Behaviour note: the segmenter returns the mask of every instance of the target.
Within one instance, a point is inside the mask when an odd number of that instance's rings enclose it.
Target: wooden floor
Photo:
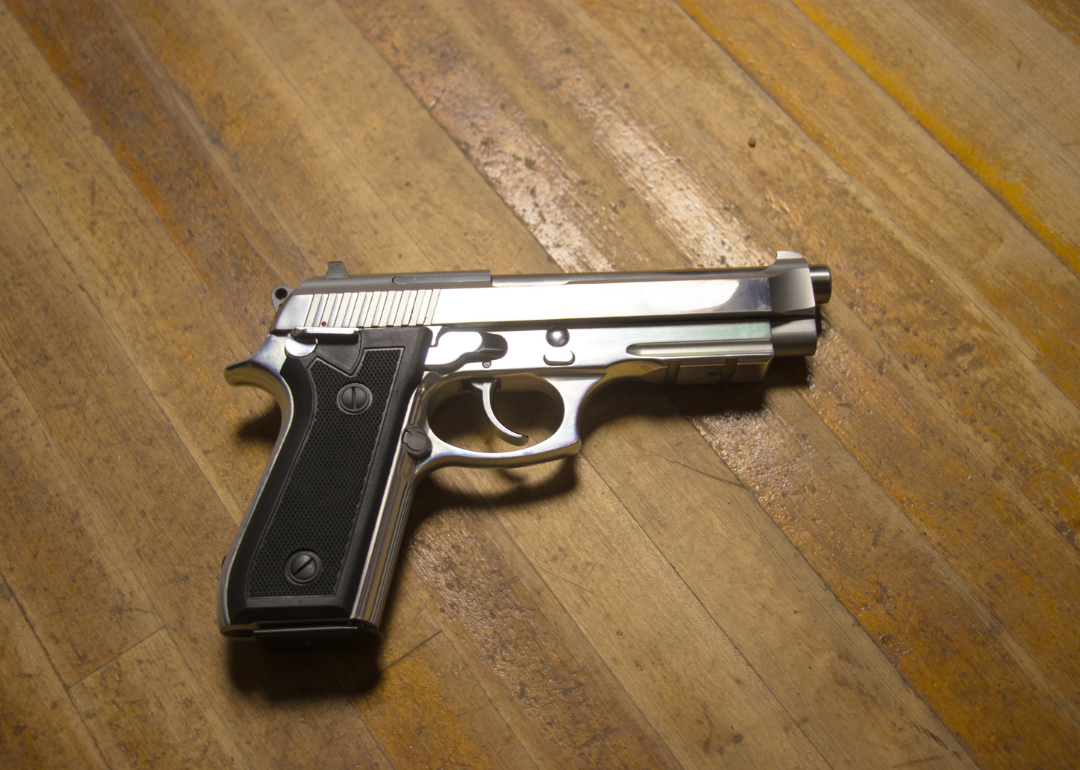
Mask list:
[[[1069,0],[646,0],[606,3],[565,0],[196,0],[172,3],[10,0],[0,13],[0,750],[3,767],[461,767],[1040,768],[1080,766],[1080,215],[1080,10]],[[590,405],[580,456],[526,471],[439,471],[419,492],[377,653],[273,653],[223,640],[214,619],[217,572],[276,438],[278,413],[265,393],[227,387],[221,369],[259,348],[272,316],[271,287],[296,283],[343,259],[351,273],[483,269],[504,273],[762,265],[787,248],[832,267],[836,285],[815,359],[776,367],[761,386],[681,390],[631,386],[606,391]],[[468,431],[477,409],[449,416],[450,430]],[[512,406],[519,424],[543,409],[525,399]]]

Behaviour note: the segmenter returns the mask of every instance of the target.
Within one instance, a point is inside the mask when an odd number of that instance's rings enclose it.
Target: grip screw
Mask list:
[[[365,385],[358,383],[350,383],[342,387],[337,396],[337,404],[340,410],[347,414],[358,414],[367,410],[371,405],[373,400],[371,392]]]
[[[315,579],[321,571],[321,561],[317,555],[310,551],[300,551],[289,557],[286,567],[286,576],[289,581],[299,585],[303,585],[309,583]]]

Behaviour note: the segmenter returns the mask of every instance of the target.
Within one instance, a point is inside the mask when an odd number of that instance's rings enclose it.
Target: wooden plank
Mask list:
[[[214,602],[219,558],[233,538],[235,524],[183,446],[140,377],[76,283],[56,247],[6,172],[0,179],[0,196],[8,223],[1,234],[3,279],[11,289],[0,313],[0,327],[4,332],[3,354],[19,376],[21,385],[97,510],[204,689],[211,693],[211,703],[250,762],[318,760],[333,762],[352,756],[372,757],[372,764],[385,763],[362,723],[350,709],[321,703],[311,708],[310,721],[301,721],[267,703],[260,708],[242,689],[245,667],[229,667],[224,641],[215,629]],[[259,670],[257,662],[251,665],[262,678],[272,677],[286,690],[338,692],[338,685],[318,660],[302,658],[291,666]],[[288,740],[267,741],[269,735],[288,735]],[[22,319],[34,317],[37,323],[25,324]]]
[[[473,720],[471,729],[480,734],[484,733],[480,726],[485,725],[488,733],[483,737],[489,744],[494,737],[506,743],[505,726],[499,727],[499,720],[492,720],[490,715],[471,703],[458,717]],[[159,375],[155,370],[160,367],[165,369],[178,366],[174,360],[160,361],[162,356],[169,357],[168,353],[156,353],[148,346],[139,346],[137,340],[132,346],[135,350],[132,355],[143,364],[146,378],[154,382]],[[256,655],[256,660],[233,661],[234,669],[230,675],[244,683],[253,682],[257,679],[257,674],[268,670],[269,662],[260,661]],[[176,410],[171,416],[182,431],[191,431],[191,436],[199,443],[198,435],[201,428],[193,422],[199,411],[185,408]],[[170,291],[175,294],[179,286],[165,277],[155,278],[162,271],[148,270],[144,274],[153,279],[151,286],[157,289],[146,292],[150,297],[165,290],[166,286],[171,287]],[[205,348],[199,348],[201,356],[205,350],[210,358],[215,347],[221,345],[212,340],[205,334],[196,330],[189,327],[186,332],[189,339],[198,339],[206,342]],[[440,756],[440,743],[429,738],[424,747],[434,757]],[[635,740],[632,745],[643,756],[656,756],[655,752],[640,751],[641,744]],[[607,688],[604,697],[626,697],[617,694],[617,689]],[[121,333],[138,336],[138,328],[129,326]],[[431,677],[427,683],[428,690],[437,680],[438,672],[431,672]],[[127,321],[122,317],[110,321],[123,328]],[[158,395],[168,406],[171,396],[164,392]],[[607,737],[606,742],[617,742],[621,740],[617,734]],[[188,299],[185,304],[198,306],[200,302],[196,299]],[[568,725],[560,725],[557,729],[578,729]],[[315,225],[320,227],[326,222],[316,221]],[[201,371],[209,367],[196,366]],[[172,268],[165,267],[165,275]],[[447,734],[453,736],[455,732],[451,731]],[[450,659],[444,654],[443,660]],[[144,307],[136,303],[136,308]],[[446,728],[445,722],[439,726]],[[504,731],[500,738],[500,730]],[[462,725],[455,725],[460,729]]]
[[[129,25],[128,34],[146,47],[155,90],[169,92],[180,103],[200,134],[203,153],[213,144],[228,149],[230,179],[246,188],[248,199],[255,196],[305,259],[304,273],[288,276],[290,281],[308,277],[311,267],[325,269],[326,263],[347,257],[360,260],[366,271],[419,270],[426,264],[424,255],[355,165],[329,137],[317,120],[310,120],[304,102],[266,61],[224,10],[211,3],[189,4],[177,9],[136,1],[117,3],[118,24]],[[298,189],[311,193],[298,197]]]
[[[355,24],[413,90],[416,97],[442,125],[562,269],[574,272],[611,270],[616,263],[627,269],[644,269],[651,265],[705,266],[697,252],[683,257],[651,222],[648,206],[617,184],[618,174],[610,162],[563,125],[567,109],[560,99],[545,100],[520,85],[533,81],[535,73],[489,45],[491,39],[463,13],[430,6],[389,7],[375,2],[340,3]],[[745,233],[725,229],[698,232],[704,252],[724,241],[743,256],[751,251],[743,246]],[[515,14],[502,14],[508,28],[518,23]],[[474,52],[485,49],[484,60],[473,61]],[[437,42],[437,47],[423,44],[428,40]],[[482,18],[488,9],[477,11]]]
[[[593,752],[588,757],[598,752],[617,752],[619,756],[636,757],[644,763],[663,762],[664,749],[649,745],[656,742],[647,726],[639,723],[640,718],[633,707],[625,704],[626,697],[604,672],[603,667],[592,661],[592,653],[579,637],[572,635],[563,644],[569,645],[565,657],[585,658],[590,661],[587,680],[581,683],[580,710],[557,715],[554,719],[549,715],[545,715],[546,724],[540,725],[534,724],[536,716],[516,714],[511,711],[506,718],[512,722],[515,730],[524,729],[534,731],[525,742],[530,753],[551,751],[554,745],[571,757],[578,751]],[[192,103],[199,104],[198,82],[186,80],[186,73],[195,72],[195,65],[202,65],[200,58],[188,56],[197,47],[187,43],[200,37],[198,30],[205,28],[213,29],[216,35],[224,37],[221,48],[228,51],[228,60],[247,67],[250,73],[257,74],[269,69],[257,61],[257,54],[244,39],[229,18],[215,11],[210,14],[214,22],[210,22],[196,14],[189,20],[191,40],[183,39],[179,41],[155,38],[154,26],[138,16],[139,8],[132,8],[132,15],[136,23],[146,25],[139,28],[145,39],[161,47],[154,49],[163,61],[170,62],[170,74],[177,82],[196,89]],[[307,210],[299,204],[288,215],[290,224],[304,228],[300,237],[309,239],[314,242],[325,237],[324,229],[341,229],[340,221],[307,215]],[[563,732],[579,736],[582,722],[581,713],[598,712],[596,719],[610,720],[621,727],[600,734],[602,739],[581,746],[569,737],[560,737]],[[554,692],[560,677],[542,668],[539,673],[533,669],[542,664],[526,658],[519,660],[522,675],[534,679],[544,687]],[[508,248],[494,250],[491,267],[498,269],[499,263],[508,264],[511,257],[516,257],[521,250],[513,241],[533,243],[519,234],[514,238],[508,238]],[[292,109],[299,109],[296,98],[281,85],[282,91],[278,96],[278,106],[266,113],[279,115],[279,106],[288,115],[289,104],[293,105]],[[271,186],[281,186],[283,182],[268,175],[258,175],[259,183]],[[502,228],[518,226],[510,214],[503,212],[501,216]],[[490,653],[474,653],[470,659],[471,665],[479,665],[480,660],[487,657]],[[172,35],[178,35],[181,19],[174,19],[170,29]],[[230,82],[242,82],[245,75],[243,70],[239,70]],[[245,50],[252,50],[253,63],[237,53]],[[455,212],[452,208],[441,216],[443,222],[448,222]],[[428,238],[435,240],[438,230],[428,226]],[[536,732],[537,728],[545,731],[547,746]],[[483,183],[473,177],[472,185],[485,190]],[[499,675],[505,677],[512,675],[512,669],[504,668]],[[530,245],[531,253],[538,257],[542,256],[534,245]],[[558,606],[549,608],[551,613],[564,614]],[[468,169],[459,156],[456,162],[459,168]],[[295,146],[303,148],[306,144],[298,139]],[[613,720],[608,714],[612,711],[620,717]],[[505,600],[513,600],[513,595],[507,593]],[[251,149],[261,151],[262,147],[253,145]],[[365,216],[364,211],[357,211],[356,216]],[[485,236],[489,250],[491,237]],[[339,203],[347,209],[348,201]],[[290,190],[289,195],[295,196],[295,190]],[[319,150],[317,146],[312,149],[313,154]],[[491,192],[485,192],[485,196],[491,197]],[[284,195],[281,190],[274,195]],[[540,268],[547,264],[545,258]],[[532,632],[540,635],[539,629]]]
[[[522,768],[535,766],[522,744],[508,728],[447,638],[438,632],[380,671],[378,685],[357,698],[357,708],[382,739],[387,752],[397,767],[405,767]],[[462,721],[457,715],[469,711],[473,704],[482,704],[486,717],[502,727],[500,731],[467,729],[454,733],[450,728],[475,726]]]
[[[0,578],[0,753],[9,767],[42,768],[104,768],[108,766],[75,709],[64,686],[7,584]]]
[[[750,156],[745,137],[753,136],[752,123],[767,120],[770,129],[783,126],[783,119],[747,86],[745,76],[729,64],[721,94],[695,91],[702,81],[684,78],[687,97],[664,80],[665,69],[655,55],[679,47],[707,59],[711,54],[693,30],[673,33],[680,21],[654,8],[649,14],[628,16],[635,21],[624,27],[643,27],[647,31],[633,36],[632,43],[641,54],[637,58],[626,55],[625,66],[640,77],[607,71],[600,84],[588,77],[589,67],[596,67],[596,59],[575,52],[597,50],[595,41],[583,41],[566,21],[551,22],[560,32],[551,35],[542,24],[523,22],[520,16],[475,12],[468,23],[458,23],[451,13],[435,14],[430,3],[405,26],[399,9],[393,23],[381,25],[378,6],[366,6],[353,17],[385,55],[400,71],[424,103],[434,104],[432,112],[468,150],[475,164],[515,206],[527,172],[536,179],[534,203],[568,220],[567,231],[589,232],[584,224],[609,216],[582,194],[568,200],[566,188],[559,186],[565,178],[585,178],[569,160],[579,150],[566,138],[575,135],[592,137],[597,146],[611,148],[612,132],[604,130],[611,127],[595,116],[635,116],[633,125],[652,127],[652,146],[660,149],[643,164],[652,172],[652,186],[644,191],[660,199],[671,193],[667,201],[653,204],[651,210],[706,216],[713,232],[733,233],[738,237],[717,239],[732,243],[737,259],[747,232],[769,232],[770,226],[745,202],[752,198],[776,201],[777,210],[788,213],[793,221],[780,220],[789,241],[817,243],[823,232],[810,223],[830,221],[836,232],[852,239],[852,245],[838,252],[820,246],[806,251],[836,254],[828,260],[839,267],[837,296],[865,297],[869,290],[877,297],[871,307],[861,298],[859,312],[868,316],[875,334],[887,334],[893,346],[897,336],[927,327],[926,295],[920,294],[921,287],[934,286],[935,294],[945,292],[934,300],[938,311],[947,308],[950,314],[960,307],[965,319],[955,326],[968,336],[975,329],[979,344],[993,349],[995,365],[1006,362],[1024,372],[1026,364],[1008,344],[1002,344],[966,298],[940,278],[934,282],[934,269],[921,260],[924,257],[887,219],[874,220],[873,210],[857,191],[845,190],[835,180],[836,170],[788,127],[769,141],[769,155],[747,165],[722,164],[720,153],[703,148],[717,145],[716,137],[708,135],[720,122],[732,123],[730,134],[722,134],[724,152]],[[971,453],[967,449],[959,449],[953,460],[945,460],[950,447],[968,447],[971,436],[966,425],[973,420],[978,431],[986,410],[977,408],[973,390],[966,395],[944,384],[964,370],[948,353],[964,343],[960,337],[951,348],[932,337],[906,343],[900,356],[911,372],[902,367],[880,367],[880,357],[856,368],[859,379],[852,380],[851,360],[837,358],[837,370],[819,380],[819,367],[814,365],[815,394],[824,397],[841,385],[858,389],[864,402],[868,392],[881,399],[874,406],[840,400],[858,410],[854,416],[849,407],[834,407],[829,425],[843,430],[845,445],[856,450],[856,456],[871,454],[860,462],[864,468],[881,468],[885,447],[870,440],[880,435],[878,414],[895,411],[896,392],[880,393],[882,375],[892,384],[899,383],[904,398],[919,404],[906,413],[908,420],[942,397],[954,411],[958,401],[966,401],[959,409],[965,428],[946,415],[945,422],[934,421],[935,433],[945,432],[933,452],[945,452],[938,463],[930,458],[916,479],[905,478],[903,485],[890,485],[892,495],[904,496],[904,509],[918,516],[920,528],[941,520],[939,511],[948,510],[951,517],[961,511],[964,504],[941,499],[942,491],[952,492],[938,477],[942,468],[963,465]],[[1000,476],[1011,475],[1015,479],[1016,456],[1010,451],[1007,461],[993,445],[1003,436],[996,425],[982,446],[991,454],[991,461],[974,460],[986,470],[976,475],[975,492],[988,502],[986,510],[1002,512],[986,525],[997,537],[1013,526],[1013,511],[1020,507],[1027,532],[1023,537],[1031,548],[1022,565],[1015,565],[1014,552],[993,537],[970,542],[966,534],[938,525],[934,534],[952,564],[967,571],[981,588],[976,604],[998,594],[1000,582],[985,573],[994,582],[978,581],[977,575],[992,566],[1006,569],[1013,565],[1011,597],[1004,602],[994,597],[994,608],[1009,612],[1009,628],[1021,633],[1030,643],[1039,662],[1021,678],[1036,677],[1022,687],[1035,694],[1020,713],[1035,714],[1042,699],[1057,703],[1056,682],[1047,682],[1036,671],[1045,664],[1061,674],[1059,681],[1071,690],[1074,681],[1068,641],[1054,651],[1047,651],[1042,622],[1030,623],[1030,595],[1025,587],[1044,563],[1073,564],[1075,556],[1068,545],[1040,521],[1045,514],[1053,522],[1052,504],[1039,511],[1015,489],[1002,488]],[[1029,477],[1036,485],[1045,483],[1065,510],[1075,510],[1070,502],[1071,461],[1063,454],[1060,459],[1030,464]],[[686,170],[680,178],[677,164],[652,159],[665,151],[669,158],[698,153],[714,159],[712,169],[720,168],[754,193],[734,191],[722,176],[706,180]],[[1048,387],[1038,374],[1018,374],[1015,378],[1037,389],[1055,405],[1047,412],[1047,426],[1061,419],[1072,421],[1073,406],[1064,403],[1052,386]],[[585,259],[597,264],[611,253],[618,253],[618,243],[598,238],[596,242],[574,243],[575,262],[565,264],[577,268]],[[1038,606],[1051,614],[1045,620],[1052,628],[1069,629],[1076,610],[1068,607],[1070,591],[1057,594],[1053,603]],[[926,454],[925,442],[914,443],[925,427],[913,427],[900,437],[911,444],[903,449],[895,441],[886,449],[889,458]],[[657,83],[657,91],[664,91],[664,114],[652,112],[644,97],[635,97],[633,85],[629,90],[616,84]],[[688,253],[701,254],[700,247],[683,234],[703,231],[677,221],[662,223]],[[834,326],[831,306],[826,313],[834,333],[869,339],[866,328],[852,318],[840,318]],[[705,122],[705,107],[733,99],[737,108],[723,119]],[[469,103],[505,104],[506,109],[484,113],[485,123],[477,127]],[[1058,730],[1055,738],[1065,742],[1048,748],[1051,756],[1064,756],[1072,748],[1068,730]],[[1031,434],[1040,430],[1011,431],[1010,445],[1031,450]],[[1057,446],[1069,445],[1064,433],[1043,443],[1037,451],[1055,455]],[[639,148],[649,149],[649,142],[625,142],[615,148],[629,158]],[[1001,671],[1007,670],[1014,658],[1000,649],[993,654]],[[874,273],[867,264],[851,262],[853,252],[875,256]],[[1054,483],[1044,475],[1046,467],[1063,468],[1065,477]],[[896,577],[901,586],[919,575],[911,565]],[[982,714],[1000,718],[1001,703],[983,704]],[[877,563],[868,553],[857,568],[872,574]],[[529,72],[531,76],[517,80],[512,77],[498,78],[492,72]],[[517,209],[520,216],[539,220],[531,204]],[[512,31],[521,37],[506,43],[495,28]],[[562,241],[549,242],[538,234],[560,260]],[[897,316],[909,319],[909,332],[895,329]],[[519,151],[531,142],[543,149],[530,156]],[[629,47],[602,50],[617,60]],[[679,125],[689,135],[683,139],[664,126]],[[769,465],[769,483],[780,484],[775,465]],[[417,40],[439,40],[438,47],[412,45]],[[999,392],[1004,380],[985,386],[983,392]],[[919,665],[933,671],[938,662],[924,657]],[[911,633],[891,617],[888,622],[896,632]],[[1005,741],[995,741],[982,747],[989,751],[1000,750]],[[1055,715],[1058,725],[1069,725],[1072,716]],[[888,320],[866,311],[889,309]],[[605,188],[599,199],[620,201]],[[927,357],[933,355],[936,369],[927,374]],[[574,77],[559,79],[559,70],[575,72]],[[918,279],[910,276],[912,265],[920,265]],[[656,251],[657,265],[670,249]],[[484,136],[498,136],[498,142],[484,144]],[[544,125],[528,116],[544,113]],[[627,229],[644,228],[636,221],[627,223]],[[1024,488],[1039,503],[1040,493]],[[729,136],[742,131],[738,145]],[[767,452],[760,455],[762,464],[770,462]],[[681,199],[691,201],[682,209],[676,203]],[[660,29],[662,34],[648,35],[647,29]],[[768,175],[764,182],[754,182],[753,177]],[[672,67],[673,79],[684,71]],[[699,137],[696,126],[708,126]],[[717,83],[715,70],[707,83]],[[566,125],[556,123],[556,116],[566,119]],[[625,195],[628,209],[634,196]],[[926,501],[911,500],[913,492]],[[977,618],[965,620],[978,628]],[[630,129],[616,136],[621,142]],[[656,28],[641,20],[655,20]],[[617,263],[620,267],[634,264],[630,261]],[[687,103],[700,105],[694,112]],[[830,192],[823,198],[816,190]],[[857,358],[868,353],[863,347]],[[664,41],[664,47],[649,41]],[[690,193],[702,192],[695,200]],[[715,186],[725,184],[722,193]]]
[[[137,48],[112,31],[118,22],[108,5],[68,4],[62,9],[50,4],[12,2],[12,11],[2,10],[7,20],[13,12],[88,117],[92,124],[213,294],[217,303],[244,339],[258,339],[264,334],[270,314],[264,304],[251,305],[236,293],[237,287],[264,286],[264,296],[283,279],[294,280],[306,272],[293,266],[302,258],[280,233],[253,226],[245,211],[251,203],[232,192],[220,169],[207,161],[175,116],[178,106],[161,95],[150,83]],[[164,167],[182,169],[173,186],[162,186]],[[260,254],[272,260],[277,272],[268,269]],[[99,210],[96,217],[104,217],[107,212]]]
[[[953,563],[935,550],[925,522],[897,516],[880,488],[863,474],[856,459],[845,454],[823,426],[809,419],[809,407],[793,393],[747,394],[746,398],[717,419],[700,400],[682,403],[683,409],[699,409],[708,428],[717,436],[717,450],[756,494],[765,508],[859,622],[981,765],[1009,767],[1054,764],[1078,750],[1075,710],[1041,668],[1037,653],[1022,646],[995,614],[1001,602],[988,605],[980,591],[973,590]],[[792,468],[783,485],[777,484],[777,467]],[[1015,577],[996,574],[987,577],[1000,585]]]
[[[477,503],[496,492],[489,479],[480,479],[481,498],[468,495],[470,488],[458,471],[442,471],[420,488],[414,505],[402,573],[417,587],[448,638],[539,767],[560,764],[587,766],[670,767],[676,764],[656,729],[634,704],[540,577],[530,566],[501,524]],[[449,489],[458,493],[446,500]]]
[[[1026,0],[1034,8],[1059,30],[1070,37],[1075,43],[1080,43],[1080,10],[1069,0]]]
[[[745,8],[735,4],[683,4],[686,10],[848,175],[853,177],[963,294],[979,307],[996,329],[1033,360],[1075,402],[1080,401],[1076,343],[1080,336],[1076,317],[1057,310],[1080,302],[1080,285],[1073,274],[959,164],[819,30],[787,3],[761,3]],[[745,138],[755,133],[757,147],[739,152],[746,161],[773,174],[772,147],[789,141],[785,129],[770,122],[739,121],[728,130]],[[694,71],[700,79],[714,64],[697,46],[656,45],[653,53],[666,61],[662,71]],[[793,175],[789,171],[773,183],[777,195],[787,196]],[[704,115],[712,131],[725,131],[722,120]],[[649,90],[665,85],[679,93],[684,87],[665,78]],[[820,230],[822,224],[807,220],[802,227]],[[941,211],[956,211],[956,216],[941,217]],[[843,250],[842,242],[829,246]]]
[[[26,52],[16,61],[13,56],[0,83],[3,135],[0,151],[18,189],[28,199],[39,222],[69,255],[70,271],[109,318],[114,333],[132,354],[147,362],[146,381],[220,497],[238,522],[246,502],[234,492],[253,488],[259,476],[253,467],[263,455],[250,444],[238,443],[233,427],[225,422],[200,424],[195,432],[188,427],[193,416],[217,413],[234,424],[254,421],[266,405],[250,391],[236,393],[220,380],[221,362],[244,359],[248,353],[221,312],[191,313],[191,307],[212,303],[207,290],[181,258],[166,233],[151,226],[156,220],[96,138],[56,82],[41,78],[42,65],[19,30],[8,23],[5,27],[8,56]]]
[[[293,2],[227,2],[239,23],[269,61],[259,66],[276,69],[311,112],[310,122],[318,123],[427,256],[423,269],[488,269],[494,272],[550,272],[558,267],[463,157],[459,149],[402,84],[396,74],[335,4],[325,3],[300,11]],[[342,253],[354,270],[387,270],[392,262],[388,253]],[[267,147],[241,145],[237,152],[265,153]]]
[[[799,0],[794,4],[995,195],[1075,272],[1080,271],[1080,231],[1066,201],[1080,192],[1079,156],[1076,147],[1080,129],[1076,108],[1065,95],[1080,88],[1077,61],[1080,53],[1022,3],[993,4],[1000,30],[1010,44],[1027,50],[1029,62],[1046,63],[1056,85],[1031,94],[1001,81],[1003,47],[992,55],[970,58],[971,51],[952,45],[938,11],[933,22],[924,16],[930,6],[918,10],[906,3]],[[963,26],[974,33],[979,21],[969,16]],[[1015,64],[1016,50],[1007,59]]]
[[[359,713],[364,717],[395,767],[471,767],[514,768],[535,766],[527,751],[479,685],[468,664],[449,643],[419,597],[420,591],[412,586],[402,586],[400,577],[391,589],[388,606],[380,627],[386,637],[368,666],[356,666],[356,656],[346,652],[325,653],[325,658]]]
[[[218,719],[166,631],[162,629],[74,686],[71,691],[72,698],[112,768],[175,766],[247,767],[226,728]]]
[[[71,685],[162,626],[135,576],[106,531],[92,505],[14,377],[6,361],[0,358],[0,435],[4,435],[4,450],[0,455],[0,488],[4,491],[0,523],[0,568],[62,682]]]
[[[704,767],[718,761],[783,766],[885,766],[934,756],[942,765],[971,766],[962,749],[909,688],[784,537],[693,429],[653,387],[626,387],[590,402],[583,456],[572,463],[574,496],[585,496],[587,504],[571,516],[557,491],[566,472],[529,468],[501,476],[499,503],[493,509],[527,558],[662,735],[683,766]],[[896,728],[916,723],[918,730]]]
[[[731,483],[716,471],[724,466],[696,441],[690,426],[670,444],[656,426],[673,420],[675,408],[659,404],[651,388],[627,385],[625,394],[595,401],[584,456],[608,484],[620,480],[611,487],[636,524],[658,550],[783,705],[787,713],[832,765],[887,766],[933,757],[941,766],[974,766],[970,758],[941,722],[899,676],[870,639],[797,551],[740,482]],[[682,624],[663,629],[666,638],[688,632]],[[730,455],[744,452],[751,442],[730,446]],[[924,564],[933,558],[924,549]]]
[[[327,12],[300,14],[280,5],[242,5],[237,9],[258,36],[256,43],[227,10],[208,3],[170,12],[167,24],[158,15],[166,10],[131,1],[123,11],[162,68],[162,88],[174,87],[203,135],[203,147],[229,166],[231,179],[263,203],[305,255],[310,270],[323,270],[327,261],[345,259],[352,271],[433,270],[432,255],[438,255],[440,269],[509,268],[524,253],[540,267],[551,264],[533,241],[518,230],[508,251],[490,249],[495,221],[503,233],[513,221],[481,181],[455,173],[463,167],[457,150],[427,117],[368,46],[357,50],[357,36]],[[227,73],[232,87],[223,92],[205,77],[207,55],[214,55],[213,71]],[[471,197],[447,198],[439,195],[454,180],[475,196],[476,205],[464,205]],[[319,29],[337,30],[337,41],[314,37],[316,21]],[[341,100],[342,87],[356,90],[358,99]],[[377,135],[359,133],[358,126],[380,127]],[[299,190],[319,191],[317,198],[295,194]],[[455,222],[451,231],[432,223]],[[401,120],[386,120],[384,109]],[[379,122],[366,117],[378,110]],[[280,55],[272,64],[267,53]]]
[[[903,18],[911,18],[916,25],[933,28],[945,51],[937,55],[963,60],[984,79],[995,84],[997,93],[1007,95],[1008,107],[997,101],[997,111],[1021,112],[1020,120],[1040,125],[1062,145],[1064,159],[1074,168],[1080,156],[1076,148],[1080,140],[1080,111],[1069,96],[1080,84],[1080,48],[1056,30],[1024,0],[989,0],[982,2],[967,0],[948,0],[936,3],[923,0],[906,0],[897,10]],[[915,77],[927,78],[926,60],[917,60],[903,69],[923,69]],[[954,109],[966,107],[972,93],[952,97]],[[922,40],[920,46],[928,46],[932,41]],[[984,135],[982,141],[995,139]]]
[[[175,427],[197,456],[202,450],[204,467],[218,481],[218,489],[234,501],[249,493],[270,449],[258,441],[245,441],[242,447],[252,458],[236,476],[219,473],[225,457],[236,450],[235,424],[254,420],[266,400],[254,397],[239,399],[220,382],[220,362],[239,357],[239,343],[219,331],[229,326],[220,315],[204,311],[210,300],[186,272],[183,260],[168,260],[172,245],[150,225],[147,216],[135,222],[109,221],[86,228],[86,200],[69,190],[84,188],[72,172],[76,171],[97,180],[97,202],[108,210],[139,210],[139,203],[90,143],[68,157],[55,151],[69,133],[80,134],[69,125],[57,124],[56,133],[36,132],[37,153],[26,147],[11,153],[26,158],[52,158],[67,170],[63,173],[49,172],[28,161],[21,170],[25,174],[23,191],[38,198],[46,220],[66,237],[66,247],[77,254],[71,260],[86,288],[100,305],[109,308],[109,321],[141,368],[141,372]],[[423,748],[437,758],[442,746],[437,736],[449,741],[465,728],[459,720],[472,720],[472,728],[507,743],[507,728],[475,702],[450,719],[446,713],[430,732]],[[121,229],[125,229],[124,246],[134,252],[166,255],[157,261],[136,258],[117,261],[114,250]],[[443,678],[438,670],[428,670],[426,685],[429,690],[451,686],[452,677]],[[160,346],[163,339],[183,340],[184,355],[176,355],[176,348]],[[63,189],[35,184],[35,180],[53,178]],[[215,413],[230,416],[225,422],[204,419]],[[346,714],[334,714],[333,720],[347,719]],[[93,248],[82,252],[80,243]],[[194,314],[184,309],[203,308]],[[510,737],[507,752],[515,745]],[[34,125],[30,119],[20,125]]]

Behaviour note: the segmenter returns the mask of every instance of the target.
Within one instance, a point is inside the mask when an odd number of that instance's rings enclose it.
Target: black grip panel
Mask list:
[[[314,352],[303,358],[288,357],[280,372],[293,397],[293,420],[254,507],[230,569],[226,594],[231,624],[334,621],[348,618],[352,609],[382,495],[405,420],[408,403],[421,378],[424,355],[430,341],[430,331],[421,327],[365,330],[356,341],[338,342],[320,339]]]

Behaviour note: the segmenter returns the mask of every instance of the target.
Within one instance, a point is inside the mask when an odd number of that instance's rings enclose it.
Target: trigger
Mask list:
[[[500,382],[497,378],[487,380],[475,380],[470,384],[481,393],[484,411],[488,419],[494,428],[505,441],[516,446],[522,446],[528,442],[528,436],[516,432],[503,425],[495,414],[493,406],[493,394],[499,388]]]

